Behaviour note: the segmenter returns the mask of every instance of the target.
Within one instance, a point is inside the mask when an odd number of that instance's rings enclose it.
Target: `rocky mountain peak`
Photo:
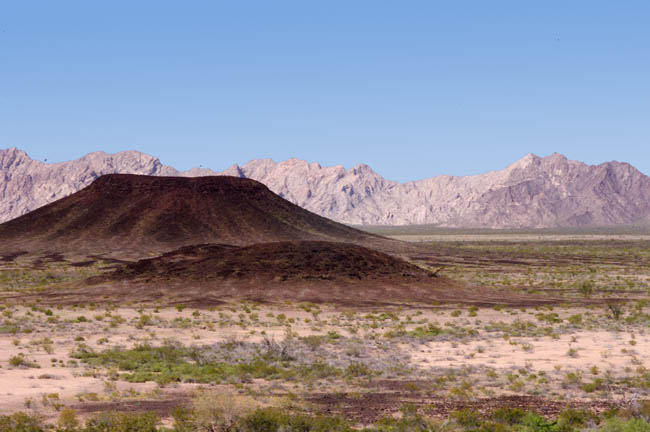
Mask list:
[[[16,167],[26,162],[30,162],[32,161],[27,154],[27,153],[14,147],[8,149],[0,150],[0,169],[4,170],[8,170],[12,168],[12,167]]]
[[[436,224],[442,226],[485,227],[499,228],[514,227],[544,227],[628,224],[650,220],[650,179],[627,163],[609,162],[594,166],[571,160],[558,153],[543,157],[531,153],[500,171],[464,177],[442,176],[404,183],[386,180],[364,163],[347,170],[342,166],[326,166],[295,158],[279,162],[268,159],[252,160],[242,166],[234,165],[220,174],[201,167],[182,172],[163,164],[155,157],[134,150],[112,154],[95,152],[75,161],[51,164],[34,161],[23,151],[13,148],[0,151],[0,221],[9,220],[81,189],[101,175],[111,173],[128,173],[158,176],[183,176],[226,175],[257,180],[279,195],[302,207],[334,220],[355,224]]]
[[[242,170],[238,164],[234,164],[221,173],[223,175],[237,177],[243,178],[245,176]]]

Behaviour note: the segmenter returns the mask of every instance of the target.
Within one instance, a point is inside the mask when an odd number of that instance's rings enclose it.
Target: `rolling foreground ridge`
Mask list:
[[[4,224],[0,225],[0,238],[5,245],[14,243],[20,247],[38,247],[67,249],[80,247],[88,249],[110,247],[123,247],[136,250],[163,249],[184,245],[213,242],[243,245],[261,242],[292,240],[326,240],[360,242],[374,240],[379,238],[329,220],[301,208],[276,195],[263,185],[253,180],[225,176],[191,178],[142,176],[121,174],[103,176],[81,191]]]
[[[197,169],[181,172],[162,164],[154,157],[133,151],[109,155],[102,152],[92,153],[76,161],[54,164],[48,164],[33,160],[23,151],[13,148],[0,151],[0,221],[7,221],[82,189],[103,174],[124,173],[158,176],[177,176],[226,175],[257,180],[279,195],[304,208],[325,217],[345,223],[381,225],[433,224],[450,227],[521,228],[541,228],[618,225],[650,222],[650,179],[627,163],[609,162],[594,166],[570,160],[558,154],[542,158],[532,154],[500,171],[466,177],[440,176],[414,182],[400,183],[386,180],[365,164],[348,170],[340,166],[326,167],[296,159],[277,163],[269,159],[252,161],[242,166],[235,165],[220,174],[206,169]]]
[[[543,305],[556,303],[562,299],[500,292],[475,286],[471,287],[388,254],[354,244],[323,241],[286,241],[239,246],[212,244],[186,246],[155,257],[122,264],[112,271],[74,283],[39,292],[35,297],[20,297],[21,301],[39,300],[42,304],[80,304],[92,302],[120,303],[129,302],[163,305],[179,304],[203,307],[231,302],[248,301],[275,304],[286,301],[323,303],[359,307],[385,305],[423,304],[460,302],[481,305]]]
[[[235,300],[248,300],[274,303],[282,300],[320,302],[354,305],[390,303],[394,301],[411,302],[438,300],[466,295],[463,285],[395,257],[354,244],[322,241],[281,242],[263,243],[240,247],[220,244],[186,246],[154,258],[144,259],[124,265],[111,272],[84,281],[71,291],[57,290],[40,294],[54,302],[81,302],[102,297],[108,301],[122,302],[126,297],[131,301],[206,305]]]

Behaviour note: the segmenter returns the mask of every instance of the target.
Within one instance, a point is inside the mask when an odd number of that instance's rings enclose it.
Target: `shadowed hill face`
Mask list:
[[[67,290],[60,287],[52,291],[39,293],[39,298],[54,303],[82,303],[100,298],[109,301],[120,302],[127,298],[131,301],[206,305],[232,300],[247,300],[274,302],[283,300],[323,302],[353,305],[399,302],[424,302],[465,295],[460,284],[392,256],[354,244],[320,241],[296,241],[264,243],[240,247],[220,244],[209,244],[183,247],[157,257],[126,264],[112,272],[85,280]]]
[[[243,245],[261,242],[292,240],[326,240],[360,242],[378,238],[311,213],[274,194],[262,184],[252,180],[225,176],[191,178],[161,177],[115,174],[103,176],[81,191],[4,224],[0,225],[0,239],[3,243],[27,247],[31,246],[100,248],[106,246],[148,250],[160,246],[177,246],[213,242]]]
[[[216,244],[185,246],[157,257],[126,263],[113,271],[81,281],[60,285],[33,295],[19,298],[22,303],[38,300],[42,304],[78,304],[104,302],[115,303],[132,302],[162,305],[177,304],[207,306],[235,300],[270,302],[294,301],[321,302],[350,306],[398,305],[408,303],[432,304],[432,302],[453,303],[539,305],[566,302],[565,298],[536,297],[494,291],[457,282],[395,257],[362,246],[346,243],[318,241],[294,241],[265,243],[243,246]]]
[[[357,245],[342,243],[316,241],[262,243],[243,247],[210,244],[184,247],[155,258],[140,260],[106,276],[114,280],[171,281],[254,280],[276,282],[299,281],[339,281],[343,282],[376,280],[409,281],[427,281],[434,276],[428,271],[393,256]]]

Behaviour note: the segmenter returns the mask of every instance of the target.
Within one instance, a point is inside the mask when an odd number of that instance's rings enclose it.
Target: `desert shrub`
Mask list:
[[[467,430],[473,430],[478,428],[481,426],[482,420],[480,413],[474,410],[467,408],[459,410],[453,411],[450,414],[450,419],[454,421],[463,428]]]
[[[61,412],[59,416],[57,424],[58,428],[58,432],[73,432],[78,430],[80,423],[77,417],[75,410],[70,408],[64,408]]]
[[[160,347],[153,347],[146,345],[140,345],[130,350],[110,349],[99,353],[87,350],[75,352],[73,356],[89,364],[117,368],[128,373],[122,375],[123,379],[130,382],[140,382],[153,381],[163,384],[174,382],[219,382],[229,376],[239,376],[250,375],[256,378],[266,378],[281,371],[260,358],[247,363],[230,364],[219,362],[210,363],[198,361],[197,353],[189,348],[171,345],[164,345]]]
[[[201,392],[194,398],[191,413],[191,420],[187,420],[183,421],[181,417],[175,415],[175,423],[187,426],[191,424],[194,430],[201,432],[217,432],[234,430],[237,424],[248,415],[253,412],[257,405],[253,399],[226,392]]]
[[[591,393],[595,391],[600,390],[603,386],[603,380],[600,378],[596,378],[590,383],[586,383],[581,386],[582,390],[588,393]]]
[[[503,423],[494,422],[490,421],[484,421],[478,429],[478,432],[511,432],[513,428]]]
[[[12,356],[9,360],[9,364],[13,367],[37,368],[39,367],[39,365],[26,359],[22,353],[20,353],[20,354]]]
[[[11,415],[6,415],[0,416],[0,432],[44,432],[44,427],[40,418],[38,417],[21,412],[18,412]]]
[[[559,414],[558,419],[558,425],[568,425],[572,427],[585,427],[592,423],[598,423],[598,417],[590,411],[586,410],[577,409],[571,408],[567,408]]]
[[[405,413],[401,418],[387,417],[382,419],[376,423],[374,428],[368,430],[370,431],[385,432],[428,432],[436,430],[435,425],[430,421],[415,413]]]
[[[582,314],[575,314],[568,317],[568,322],[573,325],[578,325],[582,324],[583,320],[583,318]]]
[[[341,370],[334,367],[322,361],[318,361],[313,363],[299,366],[296,371],[299,377],[310,379],[321,379],[343,375],[342,374]]]
[[[520,424],[523,419],[526,415],[526,412],[521,409],[517,408],[504,407],[496,410],[492,413],[491,417],[494,421],[505,424],[510,425]]]
[[[153,316],[149,314],[141,314],[138,319],[135,325],[136,327],[140,329],[146,326],[148,326],[152,325],[153,321]]]
[[[263,343],[257,346],[230,347],[228,355],[223,355],[226,346],[215,348],[200,348],[186,347],[176,344],[168,344],[158,347],[140,345],[128,350],[117,348],[111,348],[97,352],[84,345],[80,345],[72,356],[92,366],[102,366],[108,368],[114,368],[122,372],[120,378],[129,382],[140,382],[153,381],[162,384],[177,382],[219,383],[230,378],[249,380],[254,378],[273,379],[291,379],[297,377],[308,379],[317,379],[345,375],[349,377],[364,376],[374,373],[363,365],[352,364],[345,372],[322,361],[306,362],[299,362],[289,353],[285,346]],[[232,349],[242,349],[245,353],[243,357],[232,357]]]
[[[591,295],[592,293],[593,295],[594,287],[594,283],[591,281],[583,281],[577,285],[577,289],[580,293],[582,295],[586,297]]]
[[[157,432],[158,418],[155,412],[137,413],[127,413],[105,412],[97,415],[86,422],[83,432]]]
[[[550,313],[540,313],[536,314],[536,318],[540,321],[550,323],[548,324],[558,323],[562,322],[562,320],[557,313],[553,312],[548,312]]]
[[[528,413],[521,419],[521,423],[524,431],[529,432],[554,432],[556,429],[556,422],[551,422],[539,415],[532,413]]]
[[[424,338],[432,337],[437,336],[443,333],[443,329],[432,324],[430,324],[424,327],[417,327],[409,334],[415,337]]]
[[[610,317],[615,320],[618,321],[622,316],[624,312],[623,304],[619,303],[609,303],[607,306],[610,313]]]
[[[342,337],[342,335],[341,335],[335,331],[329,331],[327,337],[329,338],[327,339],[334,340],[341,339]]]
[[[260,408],[242,419],[239,425],[240,432],[344,432],[350,432],[354,430],[342,419],[337,417],[317,416],[312,416],[297,414],[291,415],[285,411],[273,408]]]
[[[353,378],[360,377],[369,376],[373,374],[373,372],[367,365],[360,363],[354,362],[349,365],[345,370],[344,375],[349,378]]]
[[[644,419],[636,418],[624,420],[617,418],[611,418],[606,421],[598,430],[601,432],[650,432],[650,424],[646,421]]]
[[[171,416],[173,420],[173,428],[172,428],[174,432],[193,432],[197,430],[197,426],[194,420],[194,411],[190,408],[183,406],[177,406],[171,411]]]
[[[456,337],[463,337],[474,336],[479,333],[475,330],[453,325],[449,325],[448,328],[441,328],[434,324],[429,324],[425,326],[419,326],[408,332],[402,324],[391,330],[388,331],[383,335],[387,338],[407,337],[428,340],[444,335]]]
[[[300,338],[301,341],[307,346],[311,349],[314,350],[321,346],[322,344],[326,342],[327,338],[325,336],[313,335],[308,335],[310,336],[305,336]]]
[[[9,364],[14,367],[19,367],[25,365],[26,365],[27,362],[23,355],[15,355],[9,358]]]
[[[645,400],[637,402],[637,407],[636,405],[635,410],[636,414],[645,420],[650,422],[650,400]]]

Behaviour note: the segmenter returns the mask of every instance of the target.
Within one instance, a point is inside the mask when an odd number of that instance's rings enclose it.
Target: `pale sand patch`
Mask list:
[[[403,350],[410,353],[412,363],[422,368],[459,368],[465,366],[484,366],[508,370],[530,367],[532,370],[548,372],[578,370],[585,370],[595,366],[604,371],[609,370],[619,373],[632,364],[636,368],[635,358],[642,366],[650,367],[650,335],[635,336],[636,346],[628,344],[631,339],[628,334],[599,331],[582,331],[576,333],[561,335],[558,340],[550,337],[529,338],[523,337],[510,339],[494,338],[487,340],[474,340],[463,343],[448,341],[428,342],[424,344],[425,352],[413,350],[410,345],[402,345]],[[575,357],[568,354],[570,349],[576,350]],[[623,354],[622,349],[628,351]],[[571,341],[575,337],[577,341]]]

